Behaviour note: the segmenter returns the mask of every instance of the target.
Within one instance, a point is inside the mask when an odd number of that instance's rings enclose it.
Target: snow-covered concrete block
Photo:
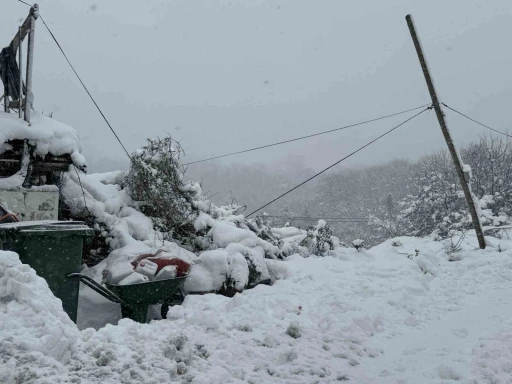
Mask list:
[[[58,190],[52,190],[44,191],[36,190],[32,191],[28,190],[4,190],[0,189],[0,203],[10,211],[19,215],[22,221],[49,220],[58,220],[59,194]]]

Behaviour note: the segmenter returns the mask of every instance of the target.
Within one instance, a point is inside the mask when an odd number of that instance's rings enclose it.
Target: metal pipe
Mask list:
[[[21,120],[22,116],[22,113],[23,105],[22,101],[23,97],[23,85],[22,64],[22,46],[21,41],[18,48],[19,58],[19,64],[18,62],[19,68],[19,106],[18,104],[19,117]],[[19,34],[21,37],[21,25],[19,28]]]
[[[124,304],[125,302],[119,297],[111,291],[97,283],[96,281],[85,275],[80,273],[72,273],[67,276],[69,278],[78,278],[85,285],[89,287],[104,297],[111,301],[118,303]]]

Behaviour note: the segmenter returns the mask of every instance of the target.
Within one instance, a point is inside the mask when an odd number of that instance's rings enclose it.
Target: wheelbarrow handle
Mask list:
[[[114,302],[124,304],[124,301],[111,291],[99,284],[91,278],[83,274],[79,273],[72,273],[67,276],[69,278],[78,278],[81,282],[109,300]]]

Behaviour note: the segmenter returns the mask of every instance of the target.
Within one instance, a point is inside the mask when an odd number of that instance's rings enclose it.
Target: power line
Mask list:
[[[65,58],[71,68],[83,87],[94,104],[110,129],[123,149],[130,160],[131,160],[131,157],[125,146],[123,144],[111,125],[91,94],[86,86],[80,77],[68,58],[63,49],[50,29],[40,14],[39,17],[55,42]],[[31,7],[31,5],[21,0],[18,1]]]
[[[263,214],[262,217],[281,218],[302,219],[316,219],[315,217],[303,216],[287,216],[279,215]],[[319,218],[317,219],[332,220],[344,219],[353,220],[368,220],[368,217],[358,217],[347,216],[343,217],[325,217]]]
[[[337,218],[321,217],[310,217],[292,216],[294,217],[289,216],[267,215],[263,215],[262,218],[276,218],[290,220],[316,221],[320,220],[324,220],[330,222],[345,222],[350,223],[367,222],[369,218],[360,217],[362,218],[349,218],[341,217]]]
[[[270,144],[248,149],[235,152],[212,157],[183,164],[184,166],[208,161],[221,158],[235,155],[257,150],[292,142],[325,134],[369,123],[395,116],[416,110],[427,106],[430,104],[426,104],[421,106],[402,111],[361,122],[317,133],[304,136],[283,141]]]
[[[445,107],[462,116],[472,121],[477,124],[482,126],[495,132],[503,135],[512,138],[512,135],[499,131],[495,129],[480,122],[479,122],[463,113],[452,108],[444,103],[442,103]]]
[[[426,104],[421,106],[402,111],[365,121],[330,130],[305,136],[279,142],[258,147],[235,152],[183,164],[185,166],[198,163],[234,155],[248,152],[266,148],[283,144],[317,136],[345,129],[392,117],[399,115],[425,107],[430,104]],[[65,53],[63,49],[41,15],[38,16],[42,19],[41,20],[55,42],[71,68],[103,118],[129,158],[132,158],[111,125],[78,74]],[[17,0],[26,5],[31,6],[31,5],[22,0]]]
[[[255,210],[246,216],[246,218],[250,216],[271,204],[281,198],[288,194],[297,189],[311,180],[322,174],[353,155],[385,136],[392,132],[411,120],[423,113],[432,108],[432,106],[429,106],[391,129],[364,145],[338,161],[319,172],[298,185],[277,197],[268,203]]]

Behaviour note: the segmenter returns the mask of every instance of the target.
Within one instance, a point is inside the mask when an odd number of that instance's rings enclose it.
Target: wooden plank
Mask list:
[[[11,42],[10,45],[14,53],[17,50],[20,44],[20,37],[21,35],[21,40],[22,42],[30,31],[31,16],[29,13],[29,16],[28,16]]]
[[[35,162],[37,163],[32,163],[33,170],[33,174],[37,174],[42,173],[58,171],[61,172],[67,172],[69,169],[69,164],[67,163],[39,163]]]
[[[33,175],[43,174],[49,172],[65,172],[69,171],[70,163],[58,162],[43,163],[41,162],[34,162],[36,163],[31,163]],[[4,177],[12,175],[20,170],[20,160],[2,159],[0,161],[0,177]]]
[[[38,9],[38,5],[34,4],[31,8],[29,14],[21,26],[19,30],[11,42],[10,45],[15,53],[21,43],[25,39],[26,35],[30,32],[31,28],[31,20],[33,16],[36,20],[39,14]]]
[[[21,161],[18,159],[0,159],[0,164],[3,163],[18,163]]]

